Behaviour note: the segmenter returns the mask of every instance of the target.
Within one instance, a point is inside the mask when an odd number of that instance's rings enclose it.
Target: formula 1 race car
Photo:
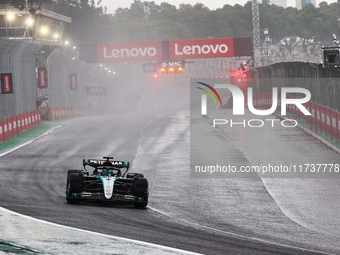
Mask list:
[[[68,170],[67,176],[66,195],[66,200],[70,203],[77,203],[81,201],[91,200],[112,201],[119,201],[133,204],[137,208],[145,208],[148,203],[148,181],[141,173],[127,173],[130,166],[129,162],[119,161],[114,161],[112,157],[103,157],[105,160],[87,159],[83,159],[84,170]],[[86,167],[92,167],[93,169],[92,173],[90,174]]]

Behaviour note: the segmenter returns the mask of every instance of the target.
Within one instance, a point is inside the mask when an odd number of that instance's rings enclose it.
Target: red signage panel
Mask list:
[[[228,57],[234,57],[234,42],[233,38],[219,38],[217,39],[203,39],[183,40],[179,40],[169,41],[169,47],[170,59],[182,59],[205,58]]]
[[[7,119],[5,120],[3,120],[3,139],[6,140],[7,140],[8,136],[8,124]]]
[[[39,110],[36,110],[36,114],[37,118],[36,116],[38,123],[39,126],[41,123],[40,113]]]
[[[38,85],[40,89],[48,88],[47,87],[47,81],[46,68],[39,68],[38,71]]]
[[[326,129],[328,134],[331,134],[332,123],[331,122],[331,109],[327,108],[325,108],[325,115],[326,125]]]
[[[311,118],[312,124],[316,123],[316,116],[317,118],[316,113],[315,104],[311,102],[310,103],[310,111],[312,115],[311,114]]]
[[[0,141],[4,140],[3,139],[3,125],[1,120],[0,122]]]
[[[8,136],[11,137],[13,136],[12,127],[12,118],[8,118],[7,120],[8,126]]]
[[[324,106],[320,106],[321,116],[321,125],[323,129],[326,129],[326,117],[325,113],[326,111]]]
[[[98,44],[98,62],[114,62],[137,61],[162,60],[162,41],[146,41],[144,42],[136,42],[120,43],[102,44]]]
[[[29,111],[27,114],[28,118],[27,116],[28,120],[28,128],[31,129],[32,127],[31,114]]]
[[[337,132],[338,128],[337,117],[337,112],[333,110],[331,110],[331,122],[333,137],[335,139],[337,139]]]
[[[76,90],[77,88],[77,74],[73,73],[74,74],[70,74],[70,86],[71,90]]]
[[[21,130],[24,131],[26,130],[25,119],[24,114],[22,114],[20,115],[21,123]]]
[[[21,115],[19,115],[21,114],[17,115],[17,121],[18,133],[22,132],[21,131]]]
[[[247,56],[252,56],[252,42],[251,37],[245,37],[241,38],[233,38],[234,40],[234,57]]]
[[[2,94],[8,94],[13,93],[13,86],[12,79],[12,75],[11,73],[7,73],[5,74],[1,74],[1,88]]]
[[[25,125],[24,123],[25,127],[25,130],[28,130],[29,128],[28,121],[28,117],[27,113],[24,113],[24,121]]]
[[[35,112],[36,111],[31,111],[32,126],[33,127],[37,126],[36,125]]]
[[[16,136],[18,132],[17,123],[17,118],[15,115],[13,118],[12,116],[13,128],[13,135]]]

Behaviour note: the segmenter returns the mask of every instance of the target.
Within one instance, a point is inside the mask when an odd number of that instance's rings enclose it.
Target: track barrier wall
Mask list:
[[[41,124],[41,117],[38,102],[42,96],[48,98],[47,105],[48,114],[46,119],[53,120],[68,118],[79,117],[82,111],[86,113],[87,104],[85,87],[94,80],[98,80],[101,73],[96,70],[94,66],[79,60],[72,59],[70,53],[66,53],[59,50],[54,50],[45,61],[40,61],[40,66],[42,62],[47,72],[46,88],[39,88],[37,60],[42,58],[41,45],[30,43],[29,41],[13,40],[0,38],[0,74],[6,75],[11,74],[10,90],[3,88],[0,89],[0,142],[36,127]],[[70,74],[73,73],[77,75],[77,89],[70,90]]]
[[[35,58],[36,54],[42,46],[24,41],[3,39],[0,39],[0,74],[11,74],[10,86],[11,88],[9,91],[3,88],[0,95],[0,142],[4,140],[17,135],[21,132],[29,128],[29,126],[22,128],[21,115],[25,114],[28,116],[37,109],[36,102],[37,98],[36,87],[36,76],[35,69],[36,65]],[[32,115],[31,117],[31,127],[37,125],[37,122],[32,123]]]
[[[0,37],[0,74],[6,75],[10,74],[10,89],[0,88],[0,142],[36,127],[42,123],[41,111],[40,107],[42,98],[47,98],[45,103],[46,109],[44,118],[50,120],[56,120],[77,117],[88,114],[89,103],[86,91],[86,86],[108,87],[109,83],[113,79],[107,79],[107,75],[98,67],[100,65],[88,64],[73,57],[72,52],[65,52],[55,49],[51,52],[48,57],[44,56],[42,45],[32,43],[28,41],[5,39]],[[102,97],[94,95],[92,99],[98,105],[105,107],[109,107],[109,102],[103,102]],[[38,67],[46,70],[46,79],[43,84],[46,87],[41,87],[41,77],[38,77]],[[71,88],[70,74],[75,74],[77,79],[76,86]],[[97,112],[101,113],[100,108]]]
[[[269,109],[272,105],[272,88],[277,86],[280,90],[283,87],[299,87],[307,89],[311,92],[311,100],[307,103],[303,104],[308,111],[312,114],[311,116],[305,115],[294,105],[287,105],[287,112],[288,118],[298,120],[311,129],[328,136],[333,140],[340,141],[340,70],[337,68],[324,68],[320,65],[310,63],[288,62],[283,63],[278,63],[270,66],[257,68],[253,70],[248,71],[247,74],[250,78],[247,85],[253,87],[253,101],[255,107]],[[290,94],[287,98],[299,98],[299,95]],[[279,99],[277,111],[280,114],[281,103]],[[277,98],[281,98],[280,93]],[[293,78],[296,82],[292,83]]]
[[[307,116],[302,113],[295,105],[287,105],[287,113],[294,114],[293,118],[291,114],[289,118],[302,120],[312,128],[316,128],[319,132],[324,133],[331,137],[332,139],[336,140],[340,140],[340,113],[336,110],[321,105],[313,102],[309,102],[302,105],[313,115]],[[258,92],[253,94],[253,102],[255,108],[262,108],[269,109],[272,105],[272,94],[265,92]],[[280,109],[281,105],[280,99],[278,102],[278,109]],[[298,97],[290,95],[288,98],[298,98]]]
[[[81,60],[74,58],[71,54],[58,50],[54,50],[47,59],[47,79],[48,83],[47,92],[49,96],[49,119],[54,120],[74,117],[78,117],[84,115],[94,114],[93,109],[96,108],[95,114],[105,114],[108,110],[112,108],[117,100],[118,94],[113,85],[115,82],[115,77],[98,64],[89,64]],[[88,87],[96,88],[104,93],[93,94],[89,94]]]

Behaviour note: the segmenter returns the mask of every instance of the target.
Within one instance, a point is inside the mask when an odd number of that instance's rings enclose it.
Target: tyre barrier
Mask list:
[[[27,112],[2,120],[0,120],[0,142],[8,139],[9,138],[16,136],[22,132],[31,129],[40,125],[41,123],[40,115],[38,110],[32,110],[34,111]]]
[[[40,114],[38,109],[32,111],[23,113],[0,121],[0,142],[7,140],[7,139],[18,135],[22,132],[32,129],[38,126],[42,123]],[[51,107],[51,112],[52,120],[57,120],[76,117],[80,117],[80,111],[78,107]]]
[[[80,115],[80,111],[79,107],[52,107],[50,108],[51,116],[51,120],[57,120],[70,118],[79,117]]]

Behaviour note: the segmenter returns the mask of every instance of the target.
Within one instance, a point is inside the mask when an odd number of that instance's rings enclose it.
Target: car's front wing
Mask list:
[[[104,193],[98,192],[81,192],[79,193],[72,193],[70,194],[70,198],[73,198],[81,200],[92,200],[109,201],[114,202],[112,201],[131,202],[144,202],[145,199],[142,197],[140,197],[128,194],[119,194],[113,193],[111,197],[109,199],[104,196]]]

